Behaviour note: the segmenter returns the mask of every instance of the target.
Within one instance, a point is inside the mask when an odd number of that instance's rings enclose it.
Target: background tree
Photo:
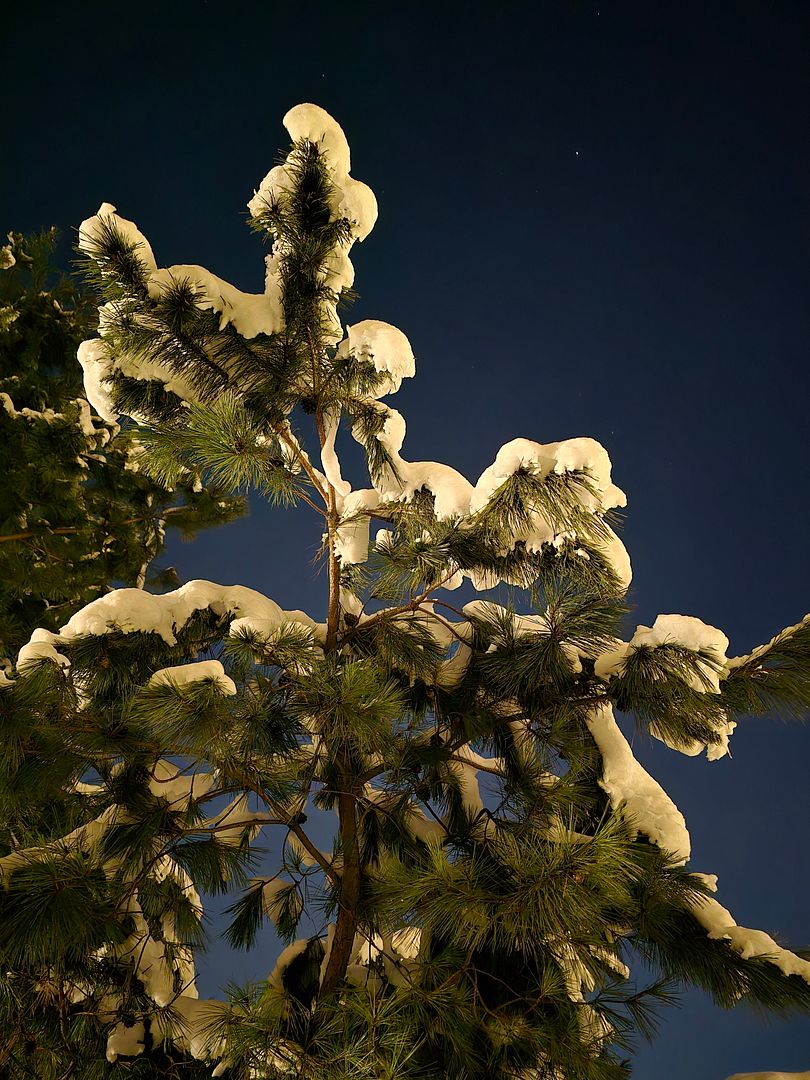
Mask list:
[[[171,488],[155,482],[139,469],[137,444],[114,423],[97,416],[83,396],[82,373],[75,356],[78,345],[98,323],[98,308],[91,296],[55,266],[56,229],[32,237],[13,232],[0,250],[0,462],[5,480],[0,501],[0,655],[15,652],[36,627],[55,628],[86,603],[121,583],[164,587],[179,583],[172,567],[157,570],[151,565],[163,548],[165,526],[172,523],[190,537],[201,528],[231,520],[244,510],[241,497],[204,487],[189,474]],[[0,1037],[0,1064],[23,1075],[64,1075],[73,1058],[103,1061],[107,1038],[104,1024],[85,1017],[67,1019],[68,1000],[41,967],[32,981],[6,974],[0,990],[15,1020]],[[15,778],[43,767],[45,755],[62,751],[62,736],[43,745],[34,735],[11,749],[0,794],[0,848],[6,852],[22,843],[36,846],[66,832],[79,818],[71,793],[44,787],[35,803],[20,804]],[[169,1064],[159,1052],[151,1055],[147,1075],[162,1075]]]
[[[1,862],[0,962],[28,988],[47,975],[62,997],[66,1046],[75,1022],[107,1025],[107,1059],[182,1053],[235,1076],[616,1078],[629,1075],[628,1046],[654,1028],[655,1011],[683,985],[700,985],[726,1008],[744,1001],[778,1013],[810,1005],[810,962],[735,920],[714,898],[716,878],[687,869],[691,842],[682,814],[637,760],[614,715],[618,709],[677,752],[722,757],[738,716],[778,707],[804,711],[810,698],[807,622],[799,623],[745,657],[728,660],[724,634],[694,618],[667,614],[622,640],[630,561],[612,526],[624,500],[603,447],[588,438],[548,444],[513,439],[473,485],[448,465],[403,459],[405,420],[382,400],[415,372],[412,350],[400,330],[373,320],[342,328],[336,308],[353,284],[350,245],[368,234],[377,214],[372,193],[351,177],[348,145],[338,125],[318,107],[304,104],[284,118],[294,146],[248,204],[254,225],[273,239],[264,294],[246,295],[197,265],[159,269],[146,238],[107,203],[79,231],[105,301],[99,336],[80,347],[87,395],[102,415],[137,417],[145,467],[162,484],[191,472],[234,490],[249,485],[276,503],[306,502],[319,517],[327,581],[326,621],[283,609],[254,590],[197,581],[160,596],[126,588],[93,601],[56,632],[37,632],[18,655],[18,677],[1,692],[9,781],[21,803],[11,851]],[[226,1002],[200,1001],[194,988],[193,949],[200,944],[201,893],[237,889],[228,936],[235,947],[250,947],[266,917],[288,943],[264,984],[234,990]],[[71,796],[76,828],[33,847],[24,835],[23,806],[55,791]],[[372,487],[354,491],[343,477],[335,443],[343,416],[365,454]],[[640,954],[661,978],[649,987],[629,983],[629,966]],[[468,597],[499,584],[514,590],[511,607]],[[272,866],[261,865],[255,841],[276,836]],[[13,768],[34,740],[36,769]],[[323,840],[332,811],[338,826],[329,849]],[[370,542],[371,519],[384,525]]]
[[[179,583],[172,570],[149,570],[163,546],[165,527],[169,523],[191,536],[199,529],[230,520],[243,511],[243,500],[197,484],[193,476],[180,477],[171,489],[148,478],[139,468],[137,444],[119,432],[118,425],[92,412],[83,396],[81,369],[75,358],[78,345],[97,326],[98,312],[94,301],[54,265],[55,229],[30,238],[12,232],[0,252],[0,464],[5,480],[0,498],[0,656],[19,647],[36,627],[54,629],[82,606],[117,584],[142,585],[148,577],[151,588]]]

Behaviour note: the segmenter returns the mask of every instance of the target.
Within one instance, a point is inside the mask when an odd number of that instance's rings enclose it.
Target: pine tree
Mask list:
[[[82,371],[76,359],[77,345],[92,332],[99,316],[93,300],[71,277],[54,269],[56,229],[29,238],[12,232],[0,252],[0,468],[5,479],[0,502],[0,656],[20,647],[37,627],[53,630],[77,610],[116,584],[142,584],[149,574],[150,587],[179,583],[170,568],[159,571],[149,568],[163,547],[165,526],[170,523],[190,535],[205,527],[227,521],[243,510],[241,499],[202,487],[188,474],[172,488],[157,483],[140,470],[137,442],[119,433],[118,425],[96,415],[83,397]]]
[[[144,469],[161,485],[191,474],[231,491],[250,489],[277,505],[307,503],[322,534],[326,620],[287,610],[250,588],[195,581],[162,595],[126,588],[97,598],[55,632],[35,632],[0,695],[5,744],[3,794],[9,853],[0,860],[0,964],[9,974],[0,1016],[11,1031],[24,1001],[49,993],[62,1023],[62,1063],[81,1025],[106,1039],[106,1065],[84,1054],[71,1075],[202,1062],[218,1076],[615,1080],[629,1075],[633,1039],[653,1034],[659,1011],[684,986],[701,986],[724,1008],[749,1002],[779,1015],[810,1007],[810,962],[736,920],[714,897],[717,879],[688,870],[690,836],[677,806],[637,760],[614,716],[618,710],[677,752],[721,757],[739,716],[772,711],[804,712],[810,700],[810,622],[803,621],[742,658],[728,659],[725,635],[695,618],[670,614],[622,639],[631,564],[614,528],[625,495],[612,482],[608,453],[590,438],[543,444],[517,438],[502,448],[474,486],[448,465],[402,458],[406,422],[384,399],[414,374],[413,352],[400,330],[375,320],[342,327],[339,314],[353,283],[350,247],[367,236],[377,216],[373,193],[351,177],[348,144],[335,121],[315,105],[300,105],[284,118],[293,145],[249,202],[252,225],[272,242],[264,294],[247,295],[197,265],[159,269],[144,235],[107,203],[80,227],[79,241],[104,300],[99,336],[80,347],[87,397],[103,417],[134,416]],[[268,919],[285,945],[265,983],[232,989],[225,1002],[198,999],[192,958],[204,939],[201,894],[233,893],[227,937],[236,950],[251,948]],[[364,451],[372,486],[354,491],[343,478],[335,443],[343,422]],[[27,836],[27,813],[59,804],[47,843]],[[453,604],[452,589],[485,592],[499,583],[511,589],[511,607],[480,597]],[[640,956],[660,977],[650,986],[631,983],[629,966]],[[24,1075],[24,1059],[10,1046],[11,1076]],[[331,847],[323,848],[323,819],[337,822]],[[273,856],[269,867],[259,860],[260,836]]]

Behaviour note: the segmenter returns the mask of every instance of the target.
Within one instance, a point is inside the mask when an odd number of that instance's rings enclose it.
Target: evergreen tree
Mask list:
[[[810,1007],[810,962],[736,920],[714,897],[716,878],[689,870],[690,836],[677,806],[636,759],[614,716],[619,710],[678,752],[721,757],[739,716],[779,709],[805,711],[810,700],[810,623],[801,622],[744,657],[728,660],[726,636],[695,618],[670,614],[622,639],[630,561],[613,528],[623,502],[604,449],[589,438],[546,444],[514,439],[473,485],[448,465],[402,458],[405,421],[384,399],[415,373],[412,349],[399,329],[373,320],[342,327],[337,311],[354,283],[349,248],[368,234],[377,215],[373,194],[350,176],[349,148],[340,127],[316,105],[300,105],[284,119],[294,144],[249,203],[252,224],[272,241],[264,294],[247,295],[197,265],[159,269],[144,235],[107,203],[80,227],[80,243],[105,301],[99,336],[80,347],[87,397],[103,417],[134,416],[145,469],[161,485],[191,474],[233,491],[250,488],[277,504],[307,503],[324,535],[325,621],[287,610],[250,588],[195,581],[162,596],[127,588],[97,598],[54,632],[35,632],[0,695],[5,746],[2,788],[8,852],[0,861],[0,963],[7,976],[0,1025],[13,1032],[24,1004],[38,995],[60,1019],[62,1046],[52,1054],[77,1076],[198,1061],[219,1076],[614,1080],[629,1075],[632,1039],[653,1033],[658,1012],[684,986],[701,986],[724,1008],[747,1002],[779,1014]],[[233,989],[225,1002],[197,998],[192,957],[204,939],[200,894],[233,893],[227,937],[236,949],[252,948],[266,919],[286,944],[264,983]],[[365,453],[372,486],[354,491],[342,475],[335,442],[343,419]],[[485,592],[500,583],[513,590],[510,608],[479,597],[454,604],[450,590]],[[59,804],[47,841],[26,833],[29,812]],[[106,1063],[70,1052],[89,1027],[106,1042]],[[660,978],[641,989],[629,980],[630,966],[640,955]],[[31,1075],[13,1044],[5,1051],[12,1076]],[[258,837],[271,847],[272,868],[259,864]],[[323,819],[337,822],[332,845],[324,848]]]
[[[82,373],[76,358],[77,347],[97,323],[98,313],[93,298],[53,266],[57,235],[53,229],[32,237],[11,233],[0,253],[0,456],[5,482],[0,503],[0,655],[16,651],[37,627],[53,630],[80,608],[119,583],[157,586],[177,585],[174,569],[154,570],[150,566],[163,547],[164,525],[173,523],[191,537],[200,528],[230,520],[243,509],[242,498],[200,485],[190,474],[170,489],[141,472],[137,443],[120,432],[118,425],[96,415],[83,396]],[[65,1075],[57,1065],[65,1053],[66,1030],[73,1043],[82,1032],[85,1056],[103,1059],[107,1040],[104,1024],[86,1017],[67,1018],[68,999],[40,968],[32,982],[10,973],[0,989],[18,1022],[0,1035],[0,1063],[7,1067],[9,1054],[24,1075]],[[53,791],[22,812],[12,791],[9,804],[4,790],[0,829],[0,844],[5,853],[21,842],[37,846],[66,831],[75,818],[69,792]],[[41,747],[36,738],[16,748],[6,764],[10,778],[38,768]],[[148,1075],[162,1074],[158,1054]]]
[[[99,317],[93,300],[53,266],[56,230],[29,237],[12,232],[0,252],[0,468],[5,479],[0,500],[0,655],[18,649],[36,627],[55,629],[81,607],[117,584],[143,584],[163,544],[165,525],[171,523],[191,536],[199,529],[231,519],[243,509],[240,499],[201,487],[189,473],[170,488],[155,482],[140,470],[137,443],[119,433],[118,425],[95,415],[84,398],[81,369],[75,358],[77,347],[93,330]],[[179,584],[171,571],[150,571],[150,586]]]

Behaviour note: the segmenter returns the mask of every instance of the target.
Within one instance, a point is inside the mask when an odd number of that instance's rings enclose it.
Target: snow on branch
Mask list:
[[[692,903],[692,913],[707,932],[709,939],[724,941],[744,959],[762,959],[774,965],[786,976],[796,975],[810,985],[810,962],[782,947],[769,935],[762,931],[739,926],[729,911],[710,896],[697,896]],[[717,891],[717,875],[694,874],[712,891]]]
[[[699,691],[720,692],[720,676],[726,661],[728,638],[719,630],[694,617],[679,615],[659,615],[652,627],[638,626],[630,642],[604,653],[597,658],[595,666],[596,675],[607,680],[623,671],[629,655],[634,651],[643,647],[655,647],[668,644],[678,645],[694,653],[696,658],[696,669],[689,680],[693,688]]]
[[[749,654],[728,660],[724,674],[723,695],[729,707],[740,713],[763,714],[777,709],[803,719],[807,714],[810,701],[810,614],[798,623],[783,630],[766,643],[757,647]]]
[[[728,1080],[810,1080],[810,1070],[801,1072],[772,1071],[749,1073],[736,1073],[726,1079]]]
[[[135,223],[120,216],[115,206],[103,201],[96,214],[86,219],[80,224],[78,234],[78,245],[80,250],[95,258],[102,257],[104,248],[110,237],[110,233],[114,232],[125,247],[129,248],[132,256],[140,266],[143,273],[147,274],[157,269],[156,261],[150,244]]]
[[[375,408],[384,420],[375,438],[385,452],[391,464],[381,468],[379,477],[373,477],[375,487],[383,501],[406,502],[423,489],[434,495],[436,516],[439,521],[469,516],[473,486],[456,470],[444,464],[435,462],[408,462],[399,455],[405,438],[406,422],[398,411],[380,402],[375,402]],[[357,441],[365,444],[363,433],[355,426],[352,433]]]
[[[511,544],[521,543],[529,553],[541,553],[548,544],[559,549],[567,540],[575,543],[595,542],[625,590],[629,587],[632,575],[629,557],[623,544],[604,517],[608,512],[626,505],[626,495],[611,481],[611,463],[606,450],[595,439],[575,438],[560,442],[541,444],[525,439],[515,439],[501,447],[493,463],[479,477],[470,501],[470,514],[483,514],[495,506],[500,495],[521,477],[531,478],[548,488],[548,497],[541,501],[538,497],[543,488],[534,487],[534,501],[517,509]],[[587,551],[580,546],[576,552],[587,558]],[[564,487],[554,482],[555,478],[565,483]]]
[[[231,696],[237,693],[236,685],[225,673],[221,662],[217,660],[207,660],[158,670],[150,678],[149,685],[167,685],[177,687],[204,680],[213,682],[222,693]]]
[[[476,485],[470,511],[475,512],[485,506],[505,481],[519,471],[542,479],[553,473],[559,475],[574,473],[586,474],[592,482],[591,488],[580,496],[583,507],[594,512],[626,506],[626,496],[611,480],[611,463],[606,450],[595,440],[588,438],[576,438],[554,443],[542,444],[521,438],[505,443],[498,452],[494,462],[481,475]]]
[[[283,327],[283,318],[279,283],[274,276],[266,281],[265,292],[260,294],[245,293],[201,266],[183,264],[157,270],[149,275],[149,295],[154,299],[159,299],[180,282],[192,286],[198,308],[216,311],[220,316],[219,328],[223,329],[230,324],[246,339],[253,339],[259,334],[271,335],[280,332]]]
[[[274,601],[255,590],[242,586],[223,586],[204,580],[194,580],[171,592],[157,596],[136,588],[119,589],[93,601],[74,615],[58,633],[36,629],[29,643],[20,650],[17,666],[20,671],[45,657],[65,667],[70,666],[67,658],[57,652],[56,646],[86,635],[98,636],[118,631],[126,634],[139,632],[157,634],[169,645],[177,644],[176,635],[197,612],[209,609],[218,616],[236,616],[230,626],[230,634],[235,637],[241,630],[268,634],[285,623],[298,623],[308,628],[317,640],[323,636],[323,626],[301,611],[284,611]],[[223,682],[218,670],[210,662],[207,666],[189,665],[204,673],[183,675],[183,669],[172,669],[172,676],[162,675],[161,681],[183,682],[191,679],[212,677],[230,693],[229,684]]]
[[[630,641],[607,650],[596,658],[594,672],[597,677],[620,688],[626,684],[632,691],[634,680],[643,682],[650,694],[660,687],[663,693],[671,680],[681,683],[684,689],[681,696],[688,700],[690,692],[699,695],[720,695],[727,662],[728,639],[723,632],[694,617],[672,614],[658,616],[652,628],[639,625]],[[717,760],[728,753],[728,741],[736,726],[721,707],[719,697],[714,711],[709,707],[703,710],[703,720],[709,724],[714,740],[707,743],[705,739],[675,737],[653,720],[648,726],[649,733],[669,747],[689,756],[695,756],[706,749],[709,761]],[[672,715],[678,711],[670,696],[668,710]],[[640,687],[637,693],[648,692]],[[711,706],[708,697],[704,704]]]
[[[691,842],[684,817],[664,790],[636,759],[629,744],[615,721],[612,708],[608,705],[600,705],[589,712],[586,722],[602,756],[602,774],[598,782],[608,795],[613,810],[623,808],[629,823],[656,845],[670,854],[675,865],[687,863],[691,852]]]
[[[387,377],[381,382],[377,396],[398,392],[404,378],[412,378],[415,373],[415,358],[409,341],[403,332],[388,323],[375,320],[366,320],[346,327],[347,335],[337,348],[337,356],[345,358],[353,355],[358,360],[370,362],[378,373]]]

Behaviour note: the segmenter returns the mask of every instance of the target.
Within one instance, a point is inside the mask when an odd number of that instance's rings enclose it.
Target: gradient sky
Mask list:
[[[518,435],[544,442],[587,434],[606,445],[629,501],[624,537],[634,562],[634,622],[651,623],[658,613],[695,614],[729,634],[732,655],[747,652],[810,609],[808,562],[808,213],[810,78],[810,4],[796,3],[347,3],[29,3],[17,2],[6,13],[2,44],[4,97],[0,199],[5,228],[27,231],[55,223],[67,233],[106,200],[145,230],[160,264],[200,263],[244,289],[261,290],[263,250],[245,225],[245,203],[287,139],[280,119],[293,103],[315,101],[339,119],[352,145],[353,174],[376,190],[381,218],[370,238],[352,251],[360,297],[350,321],[380,317],[407,332],[417,357],[417,375],[392,402],[408,419],[405,457],[445,461],[475,480],[504,442]],[[732,757],[713,764],[642,743],[637,752],[682,808],[693,833],[693,868],[720,874],[720,898],[742,924],[766,929],[794,945],[810,942],[807,781],[810,733],[770,719],[744,721],[732,741]],[[690,993],[682,1010],[669,1014],[659,1041],[637,1054],[636,1080],[720,1080],[737,1070],[810,1068],[810,1021],[762,1023],[747,1010],[725,1013]],[[256,505],[250,518],[169,552],[181,575],[258,587],[284,606],[324,613],[324,584],[310,564],[321,530],[309,513],[271,513]],[[216,948],[203,974],[203,993],[226,977],[265,975],[274,957],[227,962]]]

